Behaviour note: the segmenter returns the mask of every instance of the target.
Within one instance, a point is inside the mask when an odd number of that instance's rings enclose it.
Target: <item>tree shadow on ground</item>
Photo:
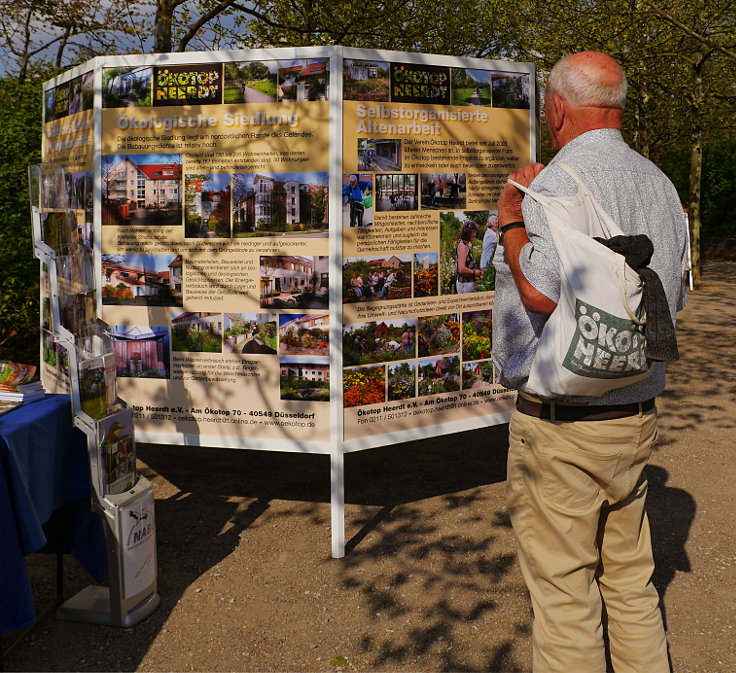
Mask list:
[[[405,664],[445,671],[521,671],[518,639],[528,640],[531,624],[526,591],[518,573],[512,573],[516,558],[502,490],[483,487],[505,481],[508,438],[508,425],[460,434],[449,444],[446,437],[399,445],[348,456],[346,490],[349,501],[373,505],[351,523],[359,528],[346,545],[350,552],[342,562],[341,579],[344,587],[358,593],[373,622],[360,641],[360,651],[374,670],[390,670]],[[503,623],[495,629],[488,625]]]
[[[507,574],[515,558],[506,545],[497,545],[498,530],[509,536],[509,522],[496,502],[490,510],[483,487],[505,480],[507,429],[505,425],[348,454],[345,458],[346,507],[350,552],[336,570],[341,587],[355,586],[377,625],[383,625],[381,613],[391,620],[409,615],[412,623],[395,642],[368,632],[360,646],[377,666],[397,665],[402,656],[441,656],[442,669],[469,670],[462,654],[452,651],[456,629],[470,628],[489,613],[498,612],[501,601],[492,597],[494,588]],[[313,525],[326,526],[324,503],[330,501],[329,456],[138,443],[137,448],[143,474],[155,483],[160,606],[151,616],[130,630],[46,619],[5,660],[7,670],[135,671],[187,590],[203,575],[218,565],[242,544],[241,538],[276,500],[288,502]],[[512,636],[496,647],[487,648],[487,670],[514,670]],[[67,597],[89,584],[89,578],[72,560],[67,569]],[[383,586],[386,580],[396,588],[421,594],[418,605]],[[62,653],[50,653],[45,642],[68,642]],[[474,531],[468,534],[453,518],[461,514]],[[525,615],[515,628],[522,635],[529,626]],[[523,587],[514,586],[503,591],[523,592]],[[42,595],[53,590],[42,581]],[[329,533],[325,530],[325,551],[329,548]]]

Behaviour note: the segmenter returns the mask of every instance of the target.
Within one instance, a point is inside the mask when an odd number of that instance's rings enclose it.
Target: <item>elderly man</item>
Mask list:
[[[533,657],[535,673],[603,673],[606,669],[604,635],[606,629],[614,671],[661,673],[669,672],[668,653],[656,589],[650,581],[654,567],[649,527],[644,505],[648,485],[644,471],[658,430],[655,399],[665,388],[665,363],[653,362],[647,379],[595,396],[543,400],[527,383],[542,328],[560,297],[559,259],[542,207],[508,183],[499,198],[500,251],[493,260],[497,270],[494,312],[494,361],[503,384],[518,391],[517,408],[511,419],[508,470],[508,507],[519,546],[520,562],[534,610]],[[574,180],[555,163],[570,165],[625,234],[646,234],[655,246],[649,265],[660,277],[671,316],[685,304],[682,274],[687,232],[683,226],[680,201],[673,185],[655,165],[626,146],[621,134],[626,88],[625,76],[613,58],[598,52],[583,52],[561,59],[550,72],[546,92],[546,123],[557,155],[547,167],[535,163],[512,173],[510,178],[543,194],[566,197],[578,192]]]
[[[498,238],[497,234],[498,228],[498,216],[492,213],[488,218],[486,231],[483,238],[482,247],[482,252],[480,265],[482,272],[490,265],[498,245]]]

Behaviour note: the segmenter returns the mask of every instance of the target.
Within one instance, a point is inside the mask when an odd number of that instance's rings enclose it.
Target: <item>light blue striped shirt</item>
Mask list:
[[[582,134],[566,144],[530,186],[539,193],[566,197],[576,193],[577,185],[567,173],[554,165],[555,161],[564,162],[576,171],[605,210],[626,234],[647,234],[654,244],[654,253],[649,266],[658,274],[663,284],[672,316],[685,305],[684,267],[688,234],[679,197],[670,180],[650,161],[628,147],[617,129],[599,129]],[[493,262],[497,271],[493,318],[493,360],[503,386],[535,394],[526,384],[539,338],[547,317],[527,311],[524,307],[504,254],[496,254]],[[521,251],[521,268],[526,278],[540,292],[554,301],[558,300],[560,292],[559,259],[541,206],[529,197],[525,197],[522,205],[529,242]],[[595,398],[571,397],[566,400],[596,404],[617,404],[644,401],[661,393],[665,385],[665,363],[652,363],[652,373],[643,381],[614,390]]]

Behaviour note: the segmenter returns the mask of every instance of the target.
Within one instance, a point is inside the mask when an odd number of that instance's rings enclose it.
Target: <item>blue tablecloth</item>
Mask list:
[[[73,554],[97,581],[101,581],[106,571],[106,555],[101,518],[91,510],[89,467],[85,434],[73,427],[69,395],[48,395],[42,400],[26,404],[0,416],[0,633],[29,626],[36,620],[30,585],[23,557],[37,551],[62,551]],[[64,505],[63,533],[47,525],[54,512]]]

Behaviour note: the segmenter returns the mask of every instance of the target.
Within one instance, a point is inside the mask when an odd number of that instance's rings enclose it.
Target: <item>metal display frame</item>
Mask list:
[[[330,455],[331,552],[334,559],[345,556],[345,453],[479,428],[508,422],[511,414],[511,402],[503,411],[447,422],[426,424],[408,429],[392,429],[367,437],[345,440],[343,422],[343,356],[341,347],[343,322],[342,270],[343,254],[342,200],[342,178],[344,170],[343,143],[343,68],[346,59],[360,59],[528,74],[531,80],[528,138],[529,156],[521,159],[535,161],[537,144],[535,71],[533,65],[528,63],[331,46],[218,51],[98,57],[46,83],[43,89],[47,91],[94,69],[95,92],[93,141],[94,163],[94,188],[95,274],[100,278],[101,258],[100,236],[102,217],[101,193],[102,119],[102,69],[109,67],[123,67],[224,63],[233,61],[325,58],[329,60],[329,244],[330,272],[329,295],[330,376],[329,442],[317,442],[287,438],[278,440],[246,437],[220,437],[213,435],[137,431],[138,440],[153,443],[191,445],[322,454]],[[114,517],[105,510],[110,529],[114,529]],[[93,427],[80,417],[80,427]],[[110,503],[110,513],[118,505]],[[100,299],[98,315],[103,311]]]

